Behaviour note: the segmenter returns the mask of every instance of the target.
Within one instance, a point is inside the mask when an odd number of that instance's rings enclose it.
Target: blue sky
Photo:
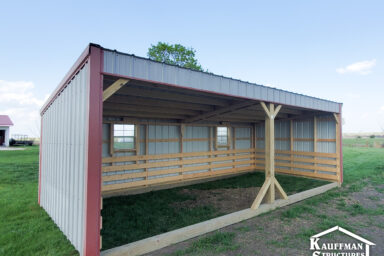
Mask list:
[[[345,132],[375,132],[384,131],[384,1],[298,1],[117,1],[6,1],[1,4],[0,29],[0,114],[9,114],[16,124],[12,133],[38,134],[38,110],[46,98],[54,89],[89,42],[94,42],[106,47],[145,57],[149,45],[162,41],[193,47],[202,66],[214,73],[344,103],[343,114]]]

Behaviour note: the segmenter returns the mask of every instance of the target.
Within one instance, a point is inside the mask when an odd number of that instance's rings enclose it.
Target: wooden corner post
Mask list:
[[[288,197],[275,177],[275,149],[274,120],[282,106],[278,105],[275,109],[275,105],[271,103],[267,106],[264,102],[261,102],[261,105],[264,110],[266,114],[265,125],[265,181],[252,205],[250,209],[257,209],[260,205],[265,196],[265,198],[267,203],[273,203],[275,200],[275,187],[282,198],[287,199]]]

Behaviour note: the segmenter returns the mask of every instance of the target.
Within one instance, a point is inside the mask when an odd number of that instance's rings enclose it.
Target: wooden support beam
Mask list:
[[[253,101],[245,101],[238,103],[234,104],[224,107],[208,112],[189,118],[183,120],[184,123],[189,123],[207,119],[226,113],[228,113],[245,108],[252,105],[256,105],[257,103]]]
[[[168,108],[172,108],[192,110],[203,111],[213,111],[214,107],[212,106],[195,103],[178,102],[167,100],[156,99],[136,96],[122,95],[116,95],[116,94],[112,96],[108,102],[123,104],[127,104],[139,106],[159,107]]]
[[[336,143],[335,141],[336,147],[336,152],[337,158],[336,156],[337,166],[337,178],[339,186],[341,186],[341,176],[340,169],[341,171],[340,160],[340,139],[341,141],[340,127],[341,123],[340,122],[340,114],[334,114],[334,115],[336,122]]]
[[[263,102],[261,102],[261,105],[264,110],[266,115],[265,124],[265,175],[266,179],[256,198],[251,207],[253,209],[257,209],[260,205],[264,197],[267,203],[273,203],[275,200],[275,188],[277,188],[277,191],[284,200],[287,196],[283,189],[276,179],[275,176],[275,136],[274,121],[282,106],[280,105],[275,108],[274,104],[270,103],[268,106]]]
[[[165,100],[169,100],[179,102],[183,102],[208,105],[224,106],[228,106],[228,101],[214,97],[198,96],[178,93],[170,91],[162,90],[151,89],[132,87],[127,88],[123,88],[119,91],[118,95],[126,95],[143,97],[155,99]]]
[[[179,114],[184,115],[193,116],[201,113],[200,111],[184,109],[179,109],[175,107],[168,107],[150,106],[146,106],[130,104],[126,104],[114,103],[109,101],[105,103],[104,102],[103,107],[104,111],[126,111],[124,110],[131,111],[137,111],[155,113]]]
[[[103,92],[103,102],[113,95],[114,94],[121,88],[130,81],[126,79],[119,79],[116,81],[106,89]]]
[[[266,179],[264,183],[259,191],[257,196],[254,201],[251,207],[251,209],[257,209],[260,205],[264,197],[269,189],[269,188],[271,184],[271,179],[270,177],[266,177]]]
[[[340,119],[339,121],[339,115],[337,113],[333,113],[333,115],[337,124],[339,124]]]

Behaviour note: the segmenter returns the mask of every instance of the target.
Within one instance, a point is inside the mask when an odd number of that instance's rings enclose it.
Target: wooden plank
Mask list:
[[[238,149],[236,150],[228,150],[216,151],[208,152],[210,151],[202,152],[193,152],[183,153],[163,154],[153,155],[131,156],[126,156],[110,157],[106,157],[102,159],[102,163],[121,162],[126,162],[140,160],[150,160],[161,159],[178,158],[182,156],[185,157],[208,156],[206,155],[220,155],[236,153],[251,153],[255,152],[255,149]]]
[[[244,101],[240,102],[227,106],[208,112],[191,117],[183,120],[184,123],[189,123],[198,121],[208,119],[215,116],[222,115],[222,114],[234,111],[245,108],[249,106],[257,104],[256,102],[248,100],[249,101]]]
[[[140,186],[132,188],[127,189],[123,188],[124,189],[115,190],[103,191],[102,195],[105,198],[113,196],[122,195],[129,195],[138,194],[165,189],[173,188],[177,187],[186,186],[208,182],[227,178],[234,177],[247,173],[251,173],[257,171],[254,169],[249,169],[251,170],[238,171],[234,173],[215,175],[204,177],[192,178],[187,180],[181,181],[177,181],[163,182],[159,184],[153,184],[144,186]]]
[[[333,113],[333,115],[337,124],[339,124],[340,123],[339,116],[337,113]]]
[[[228,163],[223,163],[202,165],[185,167],[166,169],[165,170],[149,171],[148,173],[144,171],[143,172],[139,172],[119,174],[103,176],[102,178],[104,182],[106,181],[110,181],[136,178],[156,176],[161,175],[172,174],[179,173],[177,174],[182,174],[186,172],[194,171],[207,170],[215,168],[231,167],[233,166],[232,162],[226,162]],[[245,161],[240,161],[236,162],[235,166],[249,164],[253,164],[255,160],[247,160]],[[235,167],[232,168],[235,169]]]
[[[289,196],[287,200],[277,200],[272,204],[264,204],[255,210],[251,209],[246,209],[209,220],[192,225],[165,233],[114,248],[107,250],[101,252],[101,256],[136,256],[141,255],[155,251],[170,245],[184,241],[222,228],[252,218],[280,207],[286,206],[326,192],[329,190],[337,187],[337,183],[332,183],[320,187],[305,191]]]
[[[264,197],[268,191],[271,184],[271,177],[266,177],[266,179],[258,193],[257,196],[252,204],[251,209],[257,209],[260,205]]]
[[[210,172],[202,172],[200,173],[186,174],[174,176],[171,176],[160,178],[145,180],[144,179],[139,181],[121,183],[115,184],[111,184],[102,186],[102,191],[107,191],[111,190],[124,189],[141,186],[155,184],[159,184],[171,181],[176,181],[181,182],[188,179],[195,178],[199,178],[208,177],[212,176]],[[236,173],[240,171],[246,171],[253,170],[255,166],[247,166],[245,167],[240,167],[227,169],[225,170],[213,171],[213,176],[215,175],[232,174]]]
[[[179,109],[175,107],[169,107],[147,106],[143,106],[125,103],[125,104],[118,103],[104,102],[103,107],[104,111],[125,111],[123,110],[132,111],[141,111],[157,113],[168,113],[184,115],[189,115],[191,116],[196,115],[200,113],[200,111],[185,109]]]
[[[301,176],[312,178],[316,178],[321,179],[332,181],[337,181],[337,176],[335,175],[330,174],[318,173],[302,171],[295,171],[297,170],[292,171],[288,169],[282,169],[278,168],[275,170],[279,173],[292,175]]]
[[[277,166],[290,167],[302,169],[307,169],[317,171],[315,170],[319,171],[336,172],[337,170],[337,168],[325,167],[321,166],[309,165],[299,164],[295,164],[291,165],[290,163],[285,163],[280,162],[276,163]]]
[[[273,118],[277,118],[276,117],[281,109],[282,107],[282,105],[278,105],[273,114]]]
[[[266,168],[268,168],[269,169],[265,171],[267,175],[268,173],[271,178],[271,184],[274,179],[275,175],[275,143],[274,136],[275,138],[274,132],[275,134],[274,125],[274,116],[273,116],[275,112],[274,104],[269,104],[269,115],[265,122],[266,122],[266,131],[269,130],[266,133],[266,152],[265,150],[266,155],[265,159],[266,163]],[[269,203],[273,203],[275,200],[275,185],[274,187],[272,183],[268,190],[266,197],[266,201]]]
[[[293,152],[294,150],[294,140],[293,125],[293,120],[290,120],[290,152]],[[290,163],[293,164],[293,156],[295,155],[291,154],[290,155]],[[293,167],[291,167],[291,170],[293,170]]]
[[[269,110],[264,102],[260,102],[261,105],[265,112],[267,116],[270,116],[270,114]]]
[[[313,119],[314,127],[313,145],[314,144],[313,152],[317,152],[317,118],[315,115]],[[314,156],[314,164],[316,167],[316,156]],[[314,171],[317,172],[317,170]]]
[[[317,142],[336,142],[336,139],[317,139]]]
[[[227,106],[229,101],[213,97],[209,97],[195,96],[178,93],[171,92],[162,90],[152,90],[154,89],[148,90],[148,89],[129,87],[131,88],[123,88],[119,91],[119,95],[126,95],[143,97],[163,100],[167,100],[179,102],[195,103],[208,105]]]
[[[321,164],[336,165],[338,161],[334,160],[319,159],[303,158],[293,157],[275,156],[276,160],[282,160],[296,162],[314,163]],[[278,163],[277,161],[276,164]]]
[[[212,159],[206,158],[192,159],[188,159],[180,161],[181,160],[166,161],[154,162],[139,164],[116,165],[114,166],[103,166],[102,169],[103,172],[118,171],[123,170],[127,170],[142,169],[147,168],[164,167],[182,165],[194,164],[205,163],[212,161],[216,162],[217,161],[224,161],[228,160],[229,161],[235,159],[239,159],[250,158],[250,156],[248,155],[238,155],[234,156],[231,155],[227,156],[217,157]],[[180,158],[182,155],[181,153]]]
[[[276,186],[278,192],[283,199],[287,199],[288,197],[284,190],[283,189],[280,184],[277,180],[278,179],[274,178],[274,186]]]
[[[149,153],[149,126],[147,123],[145,126],[145,155],[148,155]],[[144,170],[146,173],[146,180],[148,180],[148,170],[146,167]],[[146,159],[144,163],[147,163],[147,161]]]
[[[183,174],[185,180],[186,179],[195,178],[200,177],[198,178],[205,177],[219,175],[236,173],[242,171],[248,171],[253,169],[253,166],[248,166],[244,167],[240,167],[232,168],[221,170],[214,171],[211,173],[207,172],[197,173],[187,174]]]
[[[126,84],[130,81],[126,79],[119,79],[116,81],[106,89],[103,92],[103,102],[113,95],[115,93],[120,89]]]
[[[214,110],[214,107],[209,105],[183,102],[177,102],[166,100],[155,99],[142,97],[132,96],[112,95],[108,101],[109,102],[123,104],[128,104],[137,106],[141,107],[142,106],[156,107],[165,108],[176,108],[180,110],[189,110],[206,111],[210,111]]]
[[[312,152],[294,151],[279,150],[275,150],[275,153],[282,154],[291,154],[298,155],[311,156],[324,157],[335,158],[337,157],[336,153],[328,153]],[[255,149],[256,152],[265,152],[265,150],[263,149]]]
[[[341,124],[339,119],[340,117],[339,113],[338,115],[335,115],[336,123],[336,143],[335,141],[336,147],[336,155],[337,155],[336,159],[338,164],[337,165],[337,180],[339,183],[340,186],[341,184],[341,179],[340,168],[341,170],[340,163],[340,139],[341,141],[340,126]]]
[[[165,119],[183,119],[189,116],[186,115],[175,114],[169,113],[155,113],[147,111],[135,111],[125,110],[121,111],[111,110],[106,110],[104,111],[103,112],[103,116],[114,117],[129,117],[144,118]]]

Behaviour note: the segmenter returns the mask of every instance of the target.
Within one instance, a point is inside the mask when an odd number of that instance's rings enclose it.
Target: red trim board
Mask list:
[[[102,133],[102,79],[101,70],[103,63],[103,51],[99,48],[94,46],[90,46],[90,78],[88,87],[89,89],[88,118],[87,137],[86,174],[85,185],[86,189],[85,196],[85,227],[84,240],[83,255],[88,256],[96,256],[100,254],[100,231],[101,177]]]

